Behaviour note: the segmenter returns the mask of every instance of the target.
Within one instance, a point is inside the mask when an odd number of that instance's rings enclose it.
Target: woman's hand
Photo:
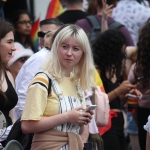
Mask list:
[[[91,121],[93,113],[93,111],[86,112],[83,110],[86,110],[82,108],[84,107],[78,107],[74,109],[67,112],[66,113],[67,122],[74,124],[86,125]]]
[[[116,92],[117,96],[124,95],[128,93],[133,89],[137,86],[136,85],[132,85],[129,81],[125,80],[127,81],[124,81],[120,84],[118,88],[115,89],[115,94]]]
[[[102,8],[103,12],[101,22],[101,33],[106,32],[104,31],[108,30],[108,24],[107,23],[108,17],[110,13],[111,11],[112,13],[113,8],[112,10],[113,6],[114,5],[108,5],[106,0],[102,0]]]
[[[140,101],[142,98],[142,94],[139,90],[135,89],[133,89],[128,92],[131,94],[133,94],[139,96]]]

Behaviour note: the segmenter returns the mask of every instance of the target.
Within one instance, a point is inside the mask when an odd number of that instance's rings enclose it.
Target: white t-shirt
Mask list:
[[[22,116],[22,112],[24,107],[26,97],[26,93],[28,88],[29,83],[31,82],[34,77],[40,70],[40,68],[42,64],[45,59],[50,53],[50,51],[45,48],[42,49],[38,52],[31,56],[25,63],[22,67],[17,76],[15,82],[16,86],[16,90],[18,97],[18,102],[16,106],[15,107],[15,118],[18,119]]]
[[[150,16],[150,8],[146,7],[143,5],[134,0],[120,0],[117,5],[116,8],[115,7],[112,14],[112,18],[117,21],[126,26],[130,33],[135,45],[137,45],[139,30],[142,26],[143,27]]]
[[[145,126],[144,124],[144,129],[148,132],[150,133],[150,116],[149,114],[148,121],[146,124]]]

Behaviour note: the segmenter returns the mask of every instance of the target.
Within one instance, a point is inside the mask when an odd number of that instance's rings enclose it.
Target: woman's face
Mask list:
[[[26,61],[29,57],[22,57],[20,58],[11,65],[10,68],[12,74],[14,78],[15,79],[21,68]]]
[[[32,26],[32,22],[30,18],[27,14],[23,14],[21,15],[20,15],[19,19],[16,24],[16,32],[22,35],[27,35],[25,36],[30,35],[31,30]]]
[[[80,44],[72,37],[71,36],[68,40],[59,45],[58,50],[58,58],[60,63],[64,70],[65,69],[69,69],[71,71],[79,62],[83,55],[83,50],[81,48]]]
[[[8,33],[7,33],[4,38],[1,39],[0,44],[0,53],[1,59],[3,64],[7,64],[10,59],[10,58],[12,55],[12,51],[15,51],[14,40],[14,35],[12,31]]]

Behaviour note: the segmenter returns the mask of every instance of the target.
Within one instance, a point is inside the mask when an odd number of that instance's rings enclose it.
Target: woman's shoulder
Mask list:
[[[14,88],[15,86],[14,79],[10,71],[6,71],[6,73],[8,77],[8,78],[13,86]]]
[[[29,85],[29,87],[32,85],[36,85],[37,84],[41,86],[43,86],[47,88],[49,85],[49,78],[47,74],[43,72],[38,72],[33,79]]]

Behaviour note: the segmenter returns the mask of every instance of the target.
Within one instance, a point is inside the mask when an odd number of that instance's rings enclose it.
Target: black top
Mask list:
[[[5,115],[7,123],[7,127],[11,125],[12,125],[12,121],[10,117],[9,116],[9,111],[14,108],[17,103],[18,99],[18,97],[15,91],[15,90],[12,85],[9,79],[8,78],[7,74],[5,72],[5,76],[8,87],[5,93],[5,94],[7,97],[7,98],[6,100],[2,94],[0,94],[0,112],[1,110],[4,115]]]
[[[105,80],[102,79],[105,90],[106,93],[108,93],[112,91],[119,86],[119,84],[117,80],[115,83],[114,83],[108,79],[105,78]],[[116,98],[112,101],[110,103],[110,109],[121,109],[121,107],[120,98],[118,97]]]
[[[66,10],[66,11],[57,17],[57,18],[65,24],[72,23],[70,24],[74,24],[76,21],[87,17],[89,15],[87,13],[80,10]]]

